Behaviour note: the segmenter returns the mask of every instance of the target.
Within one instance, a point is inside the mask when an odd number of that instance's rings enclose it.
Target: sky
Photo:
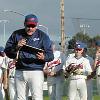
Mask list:
[[[24,16],[22,16],[16,13],[12,12],[3,12],[3,10],[9,10],[17,12],[25,15],[33,13],[34,14],[38,17],[39,21],[39,24],[41,24],[46,27],[37,27],[39,28],[45,32],[47,32],[47,28],[48,30],[48,34],[49,34],[51,39],[59,41],[60,39],[61,32],[60,31],[60,0],[0,0],[0,20],[6,20],[8,22],[6,23],[5,24],[5,32],[4,31],[4,25],[3,21],[0,22],[0,41],[1,45],[5,45],[5,44],[11,33],[17,29],[25,27],[24,26]],[[65,33],[67,37],[72,37],[76,33],[80,31],[83,31],[83,28],[80,28],[80,25],[86,24],[84,25],[89,25],[89,28],[84,28],[86,33],[89,33],[90,36],[99,35],[100,31],[100,27],[99,29],[100,23],[100,10],[100,0],[64,0],[64,15]],[[76,19],[79,18],[87,18],[90,20],[84,19]],[[4,32],[5,34],[4,36]]]

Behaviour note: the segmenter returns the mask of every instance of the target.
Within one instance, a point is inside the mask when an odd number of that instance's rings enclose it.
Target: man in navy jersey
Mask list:
[[[44,78],[43,69],[45,62],[47,62],[52,61],[54,57],[53,54],[51,47],[51,43],[50,39],[48,35],[42,31],[38,29],[37,28],[38,20],[37,16],[33,15],[34,14],[30,14],[25,17],[25,19],[24,24],[25,28],[14,31],[9,38],[6,44],[5,48],[5,52],[8,57],[13,59],[17,59],[15,66],[16,66],[15,77],[15,81],[17,93],[17,100],[26,100],[29,90],[28,92],[29,88],[32,95],[32,99],[37,100],[43,100],[43,86]],[[39,49],[38,51],[34,49],[33,52],[31,48],[28,48],[27,44],[30,47],[34,47]],[[41,49],[43,50],[40,50]]]

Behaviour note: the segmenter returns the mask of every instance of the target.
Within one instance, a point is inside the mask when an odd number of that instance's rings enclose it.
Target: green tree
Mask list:
[[[74,45],[76,41],[81,41],[88,44],[89,46],[89,41],[91,40],[90,36],[87,34],[83,34],[83,32],[79,32],[74,36],[73,36],[71,40],[68,41],[69,45],[68,44],[68,49],[73,49]]]
[[[73,35],[73,40],[74,38],[77,42],[77,40],[84,42],[86,42],[86,43],[90,40],[90,36],[87,34],[83,34],[83,32],[78,32],[74,37]]]
[[[88,50],[87,49],[87,54],[94,58],[95,48],[95,44],[96,40],[100,40],[100,35],[97,35],[93,37],[91,37],[87,34],[82,34],[84,33],[80,32],[76,34],[75,33],[75,37],[74,35],[71,40],[68,41],[68,49],[74,49],[74,46],[76,41],[81,41],[87,44]]]

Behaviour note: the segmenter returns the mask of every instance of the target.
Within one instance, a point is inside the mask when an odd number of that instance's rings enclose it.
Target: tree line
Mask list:
[[[96,40],[100,40],[100,35],[95,35],[97,36],[91,37],[91,36],[87,34],[83,34],[83,32],[79,32],[73,36],[72,39],[71,38],[68,42],[67,48],[69,52],[71,49],[74,49],[75,42],[78,40],[78,41],[82,41],[82,42],[86,43],[87,47],[87,54],[94,58],[95,56],[95,44]]]
[[[100,40],[100,35],[95,35],[97,36],[92,37],[86,33],[87,34],[83,34],[83,32],[79,32],[75,34],[72,38],[72,40],[71,38],[68,42],[68,49],[74,49],[75,42],[78,40],[78,41],[82,41],[82,42],[86,43],[88,48],[94,48],[95,44],[96,39],[97,40]]]

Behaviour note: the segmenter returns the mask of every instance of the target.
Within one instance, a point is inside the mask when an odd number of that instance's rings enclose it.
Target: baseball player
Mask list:
[[[86,81],[87,85],[87,100],[93,100],[93,84],[92,79],[90,79]],[[93,70],[93,65],[94,61],[93,58],[88,55],[87,54],[87,46],[85,46],[83,54],[83,56],[89,60],[92,70]],[[80,100],[80,98],[78,92],[77,93],[75,99],[76,100]],[[73,54],[69,54],[68,57],[74,57],[75,55],[75,53],[71,53]],[[81,42],[76,42],[79,43]]]
[[[99,40],[97,41],[96,42],[96,50],[95,59],[94,66],[94,70],[96,70],[97,83],[98,94],[100,95],[100,40]]]
[[[52,47],[54,56],[54,60],[50,62],[46,63],[45,68],[44,66],[44,71],[47,75],[47,78],[48,92],[50,100],[62,100],[63,90],[64,77],[62,72],[62,68],[64,63],[64,54],[61,52],[57,50],[56,49],[55,45],[53,42]]]
[[[91,73],[92,71],[89,61],[89,60],[84,57],[83,58],[84,47],[85,49],[85,44],[81,42],[79,43],[81,44],[77,43],[75,45],[75,56],[69,57],[67,58],[65,66],[63,67],[64,71],[64,73],[68,73],[69,77],[69,89],[68,94],[69,100],[74,100],[76,96],[78,90],[80,98],[82,100],[87,100],[87,88],[86,81],[87,75]]]
[[[93,80],[91,79],[87,80],[86,79],[87,87],[87,100],[93,100]],[[87,50],[87,48],[85,48],[83,54],[83,56],[89,60],[91,67],[92,71],[93,69],[93,65],[94,61],[93,58],[86,54]]]
[[[15,78],[14,80],[15,74],[15,69],[16,67],[15,66],[16,60],[8,58],[8,77],[9,87],[8,85],[9,90],[9,94],[10,100],[16,100],[16,95],[15,90],[16,92],[15,87]]]
[[[0,100],[4,100],[4,99],[6,95],[6,100],[7,100],[8,95],[7,90],[7,71],[6,60],[6,56],[4,52],[4,48],[2,47],[0,47]]]
[[[93,100],[93,82],[92,79],[86,80],[86,83],[87,83],[87,100]],[[93,63],[94,63],[94,61],[93,58],[88,55],[87,55],[87,46],[84,49],[83,56],[89,60],[90,64],[93,71]],[[77,97],[78,97],[78,95],[76,95],[76,99],[75,100],[78,100]],[[81,100],[79,99],[79,100]]]

